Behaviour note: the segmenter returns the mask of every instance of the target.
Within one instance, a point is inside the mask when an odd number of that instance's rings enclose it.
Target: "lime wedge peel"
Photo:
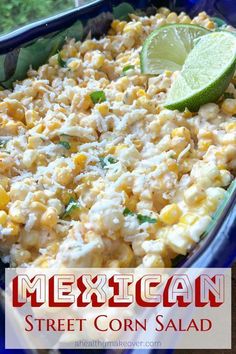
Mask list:
[[[169,109],[176,109],[182,112],[186,107],[191,111],[198,111],[199,107],[205,103],[214,102],[221,96],[228,86],[234,74],[236,67],[236,37],[229,32],[223,31],[219,32],[213,32],[201,38],[189,54],[183,66],[182,70],[177,77],[169,90],[165,107]]]
[[[211,32],[201,26],[186,24],[170,24],[159,28],[150,34],[145,41],[140,56],[141,68],[141,72],[146,74],[155,75],[162,73],[166,70],[173,71],[181,70],[182,67],[188,54],[193,48],[195,39],[207,34]]]

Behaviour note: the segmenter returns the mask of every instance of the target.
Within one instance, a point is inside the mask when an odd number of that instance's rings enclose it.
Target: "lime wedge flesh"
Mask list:
[[[145,41],[140,55],[141,67],[142,73],[156,75],[161,73],[166,70],[172,71],[181,70],[182,67],[188,54],[194,46],[194,40],[199,37],[209,33],[209,31],[201,26],[184,24],[174,24],[172,25],[162,26],[150,34]]]
[[[185,62],[181,71],[173,83],[168,93],[165,107],[169,109],[176,109],[182,112],[186,107],[191,111],[197,111],[201,105],[211,102],[215,102],[223,93],[228,86],[234,74],[236,67],[236,37],[229,32],[223,31],[219,32],[213,32],[201,38],[189,54]]]

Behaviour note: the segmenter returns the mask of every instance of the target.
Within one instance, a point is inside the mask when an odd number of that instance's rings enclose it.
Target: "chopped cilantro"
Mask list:
[[[70,143],[66,141],[60,141],[58,144],[62,145],[65,149],[69,150],[71,147]]]
[[[137,214],[137,218],[140,224],[144,223],[146,222],[151,223],[153,224],[157,222],[157,219],[156,218],[152,218],[148,216],[140,214]]]
[[[130,209],[126,207],[123,212],[123,215],[126,216],[131,215],[135,215],[135,213],[130,210]]]
[[[151,223],[153,224],[157,222],[157,219],[156,218],[152,218],[148,216],[140,214],[137,214],[137,218],[140,224],[142,224],[146,222]],[[132,215],[132,216],[136,214],[130,210],[130,209],[126,207],[123,211],[123,215],[125,216]]]
[[[68,216],[75,210],[79,208],[80,208],[80,204],[73,198],[70,198],[69,202],[66,207],[65,210],[65,211],[62,216],[64,218]]]
[[[95,91],[91,93],[90,96],[91,99],[94,104],[99,103],[106,101],[106,99],[105,92],[103,91]]]
[[[6,147],[7,141],[5,140],[0,140],[0,148],[5,148]]]
[[[74,136],[64,133],[62,133],[58,135],[60,135],[61,136],[68,137],[72,137]]]
[[[118,160],[112,157],[108,157],[108,159],[107,159],[110,164],[113,164],[118,162]]]
[[[105,160],[105,159],[104,157],[100,157],[99,159],[101,164],[101,167],[104,168],[108,165],[107,164],[106,160],[110,163],[108,164],[114,164],[118,162],[118,160],[114,158],[111,156],[109,157]]]
[[[103,157],[101,157],[99,158],[100,162],[102,168],[105,168],[106,164]]]
[[[221,28],[226,26],[227,25],[225,21],[218,17],[212,17],[211,19],[215,24],[217,28]]]
[[[57,58],[59,66],[65,68],[67,65],[66,61],[63,60],[61,56],[61,54],[62,53],[58,52],[58,57]]]
[[[131,70],[135,69],[135,66],[134,65],[129,65],[125,66],[122,70],[123,74],[127,74],[125,73],[129,70]]]
[[[224,94],[224,98],[226,99],[231,98],[229,99],[234,99],[234,94],[226,92]]]

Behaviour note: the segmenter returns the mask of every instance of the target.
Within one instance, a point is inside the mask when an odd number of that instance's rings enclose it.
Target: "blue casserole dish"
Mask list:
[[[74,37],[78,40],[83,39],[90,31],[94,37],[98,37],[106,33],[113,18],[125,18],[127,14],[137,10],[150,14],[158,7],[165,6],[176,12],[186,11],[191,17],[202,11],[206,11],[210,15],[216,17],[219,24],[226,22],[236,27],[236,0],[136,0],[132,0],[124,2],[119,0],[95,0],[89,4],[28,25],[15,31],[0,37],[0,85],[4,88],[10,88],[15,79],[24,79],[30,64],[35,69],[47,61],[48,57],[55,53],[62,45],[66,37]],[[216,213],[213,222],[201,241],[187,257],[177,257],[173,266],[194,267],[229,267],[233,262],[236,256],[236,243],[235,239],[236,229],[236,184],[234,181],[229,190],[227,199]],[[4,321],[0,323],[0,352],[4,352]],[[4,265],[1,264],[0,286],[4,288]],[[73,353],[65,349],[62,353]],[[160,351],[160,353],[166,353],[171,351]],[[150,352],[142,349],[142,353]],[[25,351],[17,351],[18,354]],[[2,310],[2,319],[4,314]]]

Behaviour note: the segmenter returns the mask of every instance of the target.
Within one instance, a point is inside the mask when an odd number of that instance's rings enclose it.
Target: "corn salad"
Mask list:
[[[213,215],[226,193],[226,188],[234,178],[236,167],[236,92],[233,81],[219,102],[206,104],[196,113],[172,111],[163,108],[167,93],[177,73],[167,72],[155,77],[141,75],[139,55],[144,40],[154,29],[169,23],[191,23],[214,29],[214,22],[203,12],[193,19],[184,13],[176,14],[166,8],[162,8],[151,17],[130,15],[130,22],[114,20],[107,35],[100,39],[88,39],[83,42],[67,41],[62,50],[36,71],[31,68],[26,79],[15,83],[13,91],[5,90],[0,92],[0,246],[2,260],[12,266],[65,267],[169,267],[173,258],[179,254],[184,255],[192,249],[207,228]]]

